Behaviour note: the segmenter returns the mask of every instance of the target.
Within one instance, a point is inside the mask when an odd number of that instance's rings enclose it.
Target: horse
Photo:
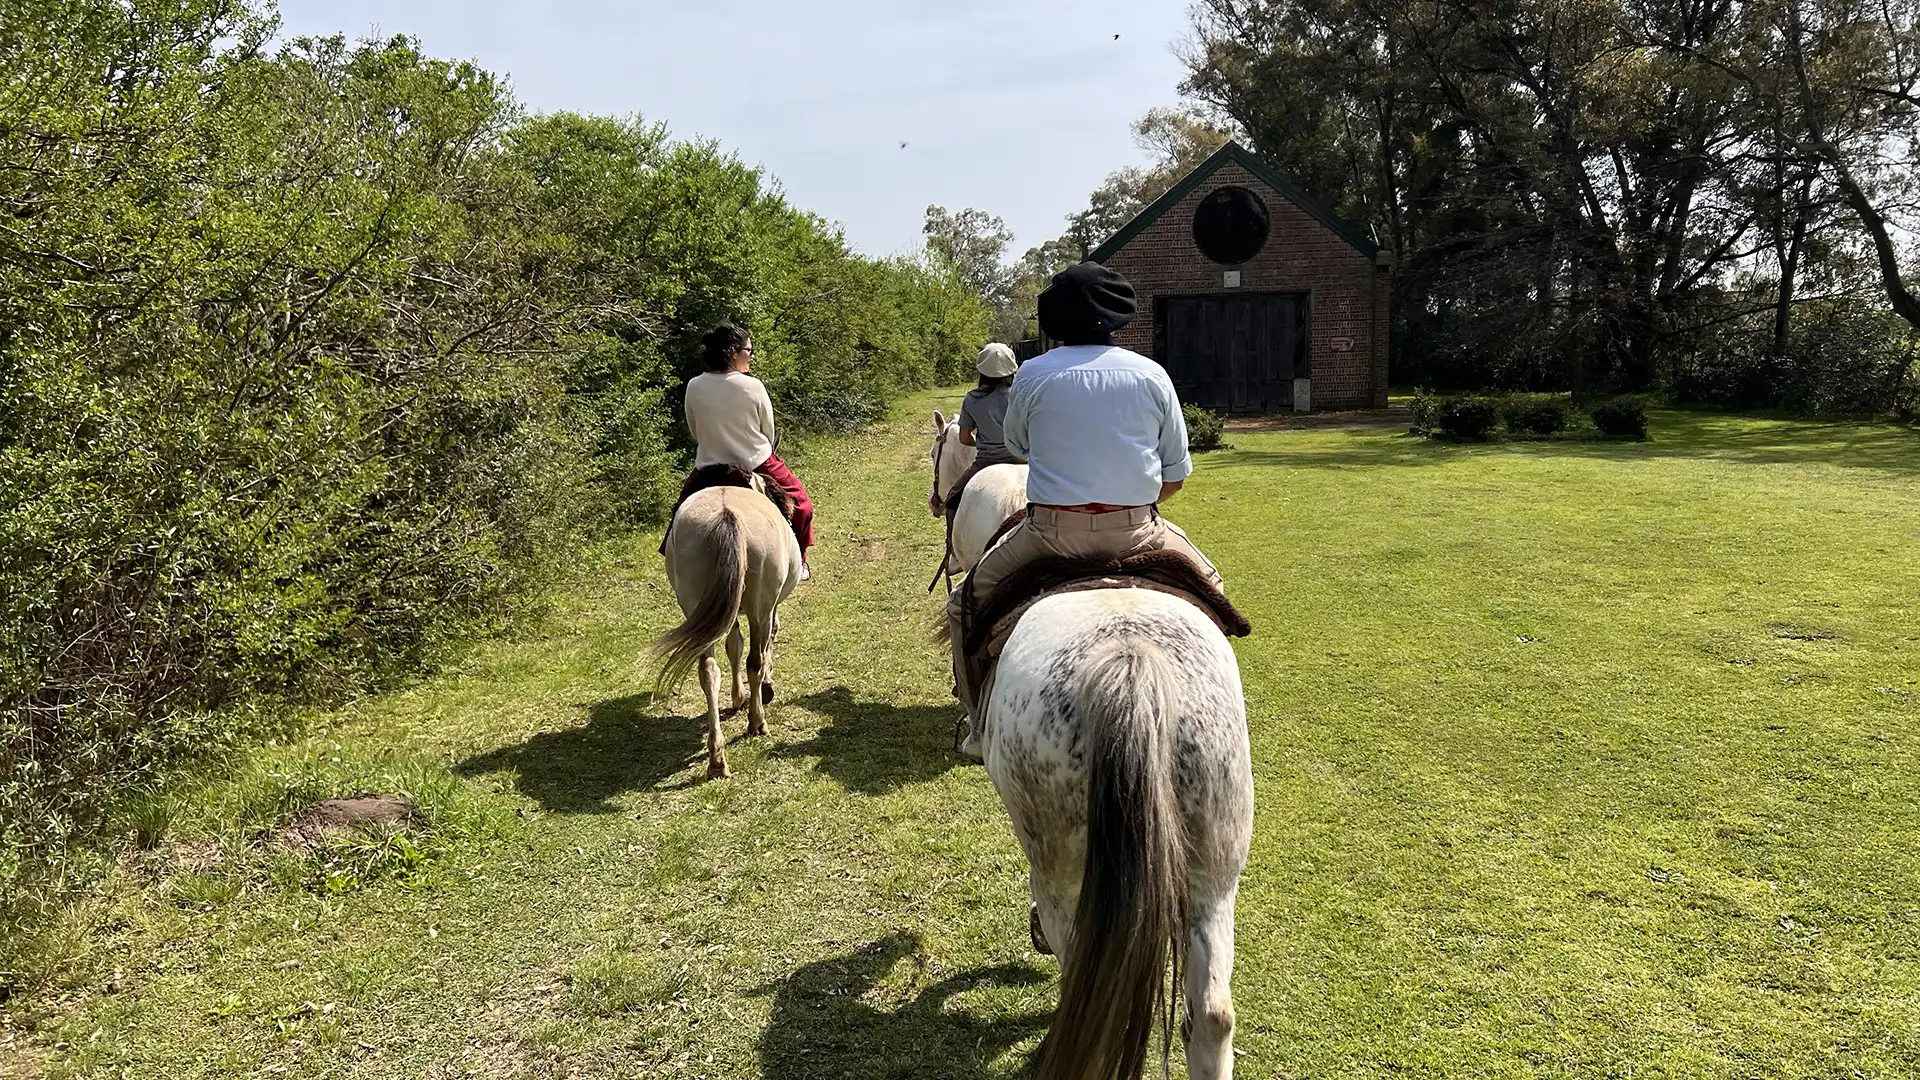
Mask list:
[[[972,570],[1004,523],[1026,505],[1027,464],[990,466],[971,479],[953,522],[951,546],[942,572],[951,576]],[[958,418],[950,419],[937,410],[933,412],[933,442],[931,452],[934,468],[933,488],[929,500],[929,510],[937,519],[945,514],[944,499],[976,459],[977,450],[960,442]]]
[[[725,757],[714,644],[724,635],[730,664],[732,699],[729,715],[745,706],[749,713],[745,737],[766,735],[764,707],[773,701],[772,669],[778,605],[792,593],[800,580],[801,552],[793,530],[765,491],[765,478],[755,474],[753,489],[729,486],[703,488],[686,498],[675,512],[664,545],[666,573],[685,618],[651,645],[651,652],[663,662],[656,686],[661,694],[670,694],[696,665],[707,704],[708,779],[731,776]],[[741,672],[742,635],[737,621],[744,612],[748,623],[746,674],[756,690],[750,694]]]
[[[1060,997],[1049,1031],[1036,1055],[1034,1075],[1042,1080],[1104,1080],[1141,1075],[1156,1016],[1164,1016],[1161,1069],[1170,1067],[1173,1001],[1166,984],[1184,979],[1185,1013],[1181,1026],[1191,1080],[1223,1080],[1232,1076],[1234,907],[1252,831],[1253,791],[1243,692],[1236,659],[1221,630],[1192,603],[1143,587],[1057,593],[1040,599],[1021,617],[1000,654],[983,736],[985,765],[1030,863],[1030,928],[1036,949],[1059,953],[1062,969]]]

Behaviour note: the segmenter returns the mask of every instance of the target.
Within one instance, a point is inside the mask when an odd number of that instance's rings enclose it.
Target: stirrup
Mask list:
[[[984,754],[978,740],[974,737],[972,717],[963,715],[961,723],[962,727],[955,749],[956,753],[968,762],[984,765]]]

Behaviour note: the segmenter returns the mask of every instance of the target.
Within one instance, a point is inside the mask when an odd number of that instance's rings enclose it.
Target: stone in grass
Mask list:
[[[319,848],[328,837],[359,831],[383,828],[408,828],[416,822],[415,809],[411,801],[400,795],[363,793],[349,797],[325,800],[307,809],[280,831],[279,839],[290,846],[309,851]]]

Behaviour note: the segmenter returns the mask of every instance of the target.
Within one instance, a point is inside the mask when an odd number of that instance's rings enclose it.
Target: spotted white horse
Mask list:
[[[952,547],[942,572],[950,577],[970,571],[984,554],[987,546],[1008,518],[1026,505],[1027,465],[996,465],[980,471],[969,483],[953,523]],[[937,518],[945,515],[944,498],[976,459],[976,448],[961,443],[958,418],[949,419],[937,409],[932,413],[934,481],[928,504],[930,512]]]
[[[985,767],[1007,810],[1030,865],[1034,944],[1062,957],[1060,1001],[1034,1067],[1041,1080],[1095,1080],[1138,1076],[1147,1059],[1155,1018],[1165,1015],[1162,1068],[1170,1054],[1173,1004],[1167,993],[1168,968],[1185,989],[1181,1028],[1191,1080],[1221,1080],[1232,1076],[1234,907],[1252,829],[1253,791],[1242,685],[1234,653],[1215,624],[1185,600],[1145,589],[1100,589],[1049,596],[1028,609],[1002,650],[990,696],[984,748]]]

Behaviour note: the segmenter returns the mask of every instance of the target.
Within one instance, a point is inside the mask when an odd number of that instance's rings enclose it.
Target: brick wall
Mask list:
[[[1230,161],[1107,260],[1107,265],[1125,275],[1137,289],[1139,317],[1115,338],[1117,344],[1151,356],[1154,348],[1153,299],[1158,296],[1280,292],[1307,293],[1309,337],[1305,361],[1314,410],[1385,407],[1387,387],[1387,280],[1368,257],[1236,163]],[[1192,219],[1203,198],[1223,186],[1243,186],[1259,194],[1268,207],[1272,233],[1261,253],[1241,267],[1241,287],[1231,290],[1223,286],[1223,267],[1208,260],[1192,243]]]

